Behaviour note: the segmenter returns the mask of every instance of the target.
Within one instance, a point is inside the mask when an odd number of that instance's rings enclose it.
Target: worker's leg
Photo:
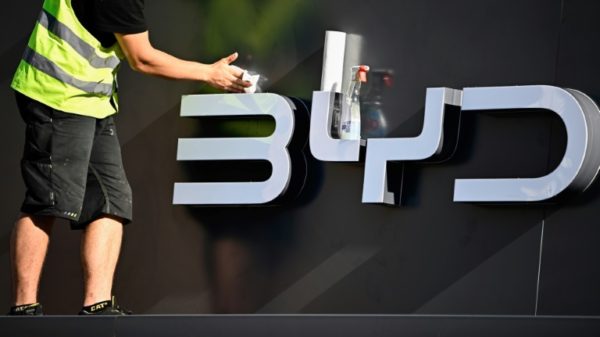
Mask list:
[[[121,152],[114,122],[112,117],[96,121],[96,131],[90,161],[83,208],[79,224],[73,224],[73,228],[80,228],[84,230],[82,240],[82,260],[84,276],[84,307],[111,299],[111,292],[114,274],[120,251],[123,229],[123,224],[130,223],[132,216],[132,209],[131,190],[124,171],[121,156]]]
[[[113,278],[120,251],[123,231],[123,226],[120,220],[116,218],[106,217],[102,217],[89,224],[84,231],[82,237],[81,252],[84,281],[84,306],[88,306],[111,298]]]
[[[12,280],[13,290],[13,306],[38,303],[37,295],[40,278],[49,242],[52,227],[54,221],[53,217],[30,216],[25,214],[21,214],[13,229],[10,246]]]

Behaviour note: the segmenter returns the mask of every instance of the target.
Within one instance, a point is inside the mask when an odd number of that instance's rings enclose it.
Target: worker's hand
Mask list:
[[[242,80],[243,72],[240,68],[230,65],[233,62],[238,58],[238,53],[234,53],[230,55],[209,66],[208,76],[206,82],[215,88],[231,92],[244,92],[244,88],[252,86],[250,82]]]

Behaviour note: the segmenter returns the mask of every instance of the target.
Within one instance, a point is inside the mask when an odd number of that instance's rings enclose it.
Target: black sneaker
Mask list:
[[[110,300],[99,302],[90,306],[84,307],[82,309],[79,313],[79,315],[114,315],[118,316],[123,315],[130,315],[133,313],[130,311],[119,307],[116,303],[114,295]]]
[[[22,305],[11,307],[10,312],[6,315],[13,316],[39,316],[43,315],[42,305],[39,303],[33,303],[35,304],[30,304]]]

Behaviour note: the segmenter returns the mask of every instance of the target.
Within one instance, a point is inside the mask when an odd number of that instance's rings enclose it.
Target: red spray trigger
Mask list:
[[[369,71],[370,67],[366,65],[361,65],[359,66],[358,75],[358,80],[361,82],[367,82],[367,72]]]

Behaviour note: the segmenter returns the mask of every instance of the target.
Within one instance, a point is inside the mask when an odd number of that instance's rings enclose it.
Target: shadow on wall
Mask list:
[[[305,103],[293,98],[296,108],[295,115],[295,132],[288,148],[292,161],[292,176],[285,194],[270,206],[250,207],[235,206],[235,213],[229,207],[188,207],[189,212],[195,220],[205,228],[207,235],[205,246],[207,273],[210,277],[213,311],[219,313],[252,313],[258,310],[276,294],[272,294],[274,278],[294,244],[295,238],[295,230],[294,209],[307,204],[317,195],[322,183],[323,165],[310,156],[307,145],[309,121],[308,109]],[[181,163],[188,181],[263,181],[269,178],[271,169],[269,163],[259,161],[227,162]],[[275,127],[273,120],[268,118],[250,119],[196,119],[199,129],[205,131],[195,136],[209,136],[264,137],[270,135]]]
[[[229,207],[189,207],[189,214],[206,229],[207,236],[205,245],[207,272],[210,276],[213,311],[219,313],[245,313],[256,312],[275,295],[271,293],[275,275],[294,243],[295,233],[294,209],[285,199],[294,199],[294,208],[306,204],[318,191],[322,182],[323,166],[311,157],[307,146],[309,117],[307,109],[296,113],[296,128],[290,149],[294,173],[289,189],[290,197],[279,200],[278,205],[269,207],[237,207],[233,213]],[[203,16],[202,27],[197,46],[211,46],[200,50],[205,60],[217,59],[233,51],[228,49],[234,45],[241,58],[235,63],[241,67],[261,74],[265,81],[263,89],[268,90],[275,87],[277,92],[310,98],[315,87],[315,71],[302,71],[307,65],[316,66],[321,57],[320,43],[311,48],[298,50],[298,45],[306,46],[308,41],[314,40],[311,34],[323,31],[310,23],[316,19],[306,11],[312,2],[296,0],[255,0],[251,1],[217,0],[195,2]],[[187,181],[225,181],[232,179],[242,181],[267,179],[270,174],[270,165],[265,162],[244,162],[242,170],[226,163],[181,163]],[[199,118],[194,127],[184,126],[195,137],[224,133],[231,137],[267,136],[274,128],[272,120],[241,119],[235,120],[203,121]],[[210,93],[216,91],[204,85],[200,93]],[[287,85],[289,78],[293,78],[293,86]],[[299,179],[308,175],[310,179]],[[283,82],[284,90],[279,88]]]
[[[207,234],[207,241],[205,245],[207,272],[211,275],[210,284],[212,291],[212,299],[213,311],[217,313],[249,313],[256,312],[271,297],[270,290],[273,281],[272,277],[286,258],[286,254],[294,243],[294,229],[296,225],[289,209],[277,208],[256,208],[236,209],[236,212],[231,212],[226,208],[191,208],[190,213],[205,227]]]

